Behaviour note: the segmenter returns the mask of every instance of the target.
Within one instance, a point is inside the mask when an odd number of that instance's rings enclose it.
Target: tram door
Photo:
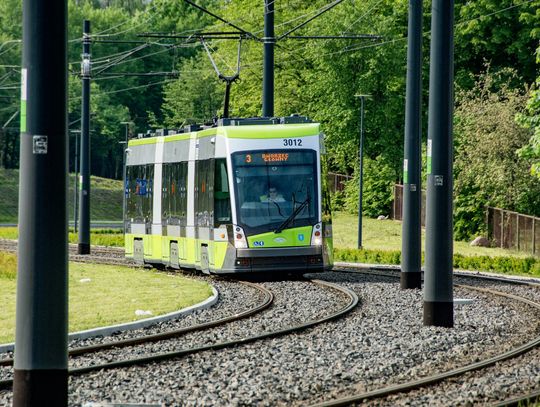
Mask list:
[[[214,267],[213,244],[214,204],[214,144],[209,137],[201,139],[198,144],[195,166],[195,189],[194,193],[195,237],[195,260],[203,272],[209,272]]]

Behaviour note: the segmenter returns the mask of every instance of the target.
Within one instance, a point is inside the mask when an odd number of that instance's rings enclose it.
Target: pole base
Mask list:
[[[68,373],[67,369],[63,370],[52,369],[36,370],[22,370],[14,369],[13,392],[13,407],[60,407],[67,406],[68,402]]]
[[[424,301],[424,309],[423,320],[424,326],[437,326],[441,327],[452,328],[454,325],[453,302],[432,302]]]
[[[83,255],[90,254],[90,244],[83,243],[79,243],[78,246],[78,254]]]
[[[403,289],[421,289],[421,272],[401,272],[400,275],[400,288]]]

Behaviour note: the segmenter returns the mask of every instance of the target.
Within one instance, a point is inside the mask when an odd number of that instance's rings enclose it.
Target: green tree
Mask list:
[[[474,88],[470,90],[458,92],[458,106],[455,111],[455,124],[454,128],[455,142],[455,186],[454,190],[455,208],[455,220],[454,227],[456,238],[467,239],[478,233],[485,231],[485,206],[494,206],[531,215],[540,215],[540,181],[529,174],[530,160],[517,156],[516,151],[525,145],[530,136],[530,131],[519,126],[514,119],[517,113],[522,112],[526,101],[525,90],[512,89],[508,84],[493,90],[494,84],[500,83],[500,76],[513,77],[516,73],[503,72],[497,75],[487,72],[480,76]]]
[[[517,114],[517,122],[525,128],[530,129],[533,133],[527,145],[520,149],[519,153],[522,158],[527,159],[534,160],[531,165],[531,174],[539,178],[540,180],[540,75],[536,81],[535,87],[531,89],[525,112]],[[537,62],[540,63],[540,46],[537,50]]]
[[[374,217],[381,215],[389,216],[391,209],[393,185],[396,175],[393,169],[385,160],[382,156],[378,156],[375,160],[368,158],[364,159],[363,180],[363,198],[362,202],[363,208],[363,216]],[[347,182],[345,190],[345,209],[351,213],[358,213],[359,180],[357,171],[352,179]]]
[[[195,58],[185,61],[179,70],[180,76],[178,80],[167,85],[165,89],[165,102],[163,106],[165,117],[165,123],[167,127],[180,127],[186,124],[202,123],[210,121],[214,117],[218,117],[218,110],[222,108],[223,94],[223,84],[219,82],[205,52],[201,52]]]
[[[91,173],[95,175],[110,178],[120,178],[122,174],[123,144],[119,143],[125,139],[125,128],[121,122],[130,120],[128,108],[117,104],[95,82],[91,83],[90,112]],[[80,79],[71,76],[69,86],[69,116],[73,131],[80,129],[81,101],[81,91],[82,87]],[[74,137],[79,133],[74,133],[69,136],[73,139],[70,143],[71,157],[75,156],[75,146]]]
[[[518,2],[514,0],[477,0],[473,2],[461,0],[456,2],[455,11],[456,20],[455,39],[455,53],[456,81],[463,87],[472,87],[475,80],[474,76],[480,74],[483,70],[486,62],[490,65],[493,73],[506,67],[512,67],[518,70],[518,77],[526,83],[532,83],[536,75],[535,61],[531,57],[537,45],[540,23],[540,0]],[[516,82],[511,85],[518,88],[520,83]]]

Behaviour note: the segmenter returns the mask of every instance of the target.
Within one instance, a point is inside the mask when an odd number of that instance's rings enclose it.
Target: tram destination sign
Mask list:
[[[234,156],[234,161],[236,165],[249,165],[282,164],[311,164],[313,161],[312,152],[300,151],[275,151],[270,151],[250,152],[236,153]]]

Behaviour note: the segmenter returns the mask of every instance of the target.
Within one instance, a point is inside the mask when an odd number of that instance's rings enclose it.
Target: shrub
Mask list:
[[[393,199],[392,190],[396,177],[395,171],[380,156],[373,160],[369,158],[364,158],[363,179],[363,216],[376,217],[380,215],[389,215]],[[348,212],[353,213],[358,213],[359,180],[357,171],[352,179],[346,183],[345,192],[345,207]]]
[[[0,252],[0,278],[6,278],[4,279],[14,280],[16,276],[17,262],[16,256],[10,253]]]
[[[540,259],[532,257],[522,258],[509,257],[471,256],[464,256],[460,254],[454,254],[453,261],[453,265],[454,269],[473,270],[495,272],[509,274],[516,274],[536,276],[540,276]],[[401,252],[397,251],[385,251],[358,249],[334,249],[334,258],[338,261],[353,262],[373,264],[388,264],[399,265],[401,261]]]

